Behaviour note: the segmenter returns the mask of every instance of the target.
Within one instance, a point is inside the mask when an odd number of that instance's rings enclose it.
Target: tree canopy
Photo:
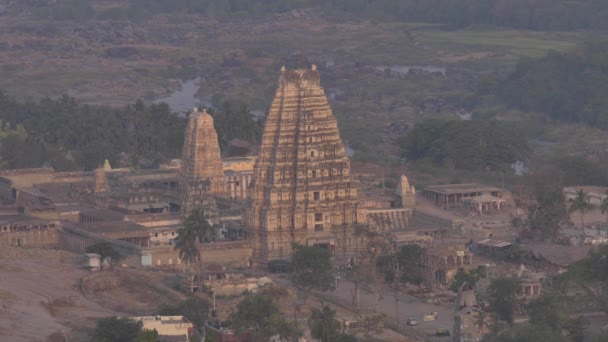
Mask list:
[[[522,29],[547,30],[591,29],[604,29],[608,27],[608,7],[604,1],[568,0],[436,0],[419,1],[409,0],[255,0],[133,0],[125,1],[125,6],[96,9],[91,0],[62,0],[36,9],[39,16],[59,20],[89,20],[94,18],[107,19],[144,19],[158,13],[193,13],[212,16],[225,20],[261,17],[290,11],[296,9],[313,8],[332,15],[344,14],[366,20],[422,22],[444,24],[453,27],[464,27],[472,25],[495,26],[504,26]]]
[[[315,289],[325,291],[329,289],[334,280],[333,273],[333,268],[331,264],[331,257],[329,249],[313,246],[294,245],[294,251],[291,262],[291,270],[290,277],[293,283],[298,287],[306,289]]]
[[[197,296],[192,296],[175,305],[163,305],[158,309],[158,314],[163,315],[183,315],[199,329],[203,327],[209,315],[210,305],[208,301]]]
[[[109,257],[114,261],[120,260],[121,256],[114,248],[111,243],[105,242],[99,242],[86,248],[86,253],[95,253],[100,255],[103,261],[108,257]]]
[[[339,334],[340,330],[340,322],[335,317],[336,312],[326,305],[324,305],[320,308],[313,308],[308,322],[311,332],[311,336],[321,342],[330,342],[334,340],[335,336]]]
[[[286,321],[271,297],[263,292],[258,294],[249,294],[238,304],[235,312],[230,316],[230,320],[234,328],[239,332],[250,332],[255,336],[255,340],[269,340],[270,337],[278,335],[284,338],[292,338],[300,336],[300,333],[293,325]]]
[[[126,318],[109,317],[98,320],[92,341],[96,342],[132,342],[137,338],[140,331],[140,327],[137,322]]]
[[[608,313],[608,246],[602,246],[591,251],[588,257],[580,261],[570,265],[566,274],[566,278],[572,286],[582,291],[605,312]]]
[[[555,168],[544,168],[537,171],[526,178],[524,182],[532,202],[526,207],[527,217],[527,224],[531,231],[542,239],[551,238],[557,235],[561,223],[567,220],[568,218],[561,179],[556,174]]]
[[[555,51],[540,59],[522,61],[513,72],[503,79],[499,77],[493,82],[483,82],[481,90],[495,94],[510,106],[530,112],[543,113],[547,118],[567,122],[583,123],[608,130],[608,99],[605,95],[608,91],[608,42],[601,40],[589,40],[577,51],[559,53]]]
[[[499,318],[512,325],[514,318],[514,306],[517,292],[519,288],[519,281],[514,278],[496,278],[491,283],[488,289],[488,296],[491,309],[496,313]]]
[[[420,160],[429,160],[440,165],[462,169],[476,170],[491,169],[505,169],[518,160],[524,160],[528,157],[530,150],[524,131],[514,123],[498,121],[482,121],[428,120],[416,125],[412,131],[400,140],[400,145],[408,159],[415,161]]]

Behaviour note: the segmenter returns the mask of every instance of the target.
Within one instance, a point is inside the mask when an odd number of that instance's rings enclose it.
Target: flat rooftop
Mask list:
[[[474,183],[469,183],[465,184],[458,184],[438,185],[434,185],[425,187],[424,190],[425,191],[437,193],[445,195],[462,194],[470,193],[489,192],[501,192],[506,190],[501,188],[492,186],[488,186]]]
[[[25,215],[15,214],[13,215],[4,215],[0,216],[0,225],[13,224],[36,224],[46,222],[53,222],[53,220],[49,220],[41,219]]]

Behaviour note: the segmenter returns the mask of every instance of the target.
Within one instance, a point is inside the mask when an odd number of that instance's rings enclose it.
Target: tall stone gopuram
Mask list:
[[[338,257],[350,257],[358,246],[353,232],[357,223],[365,223],[366,218],[365,211],[358,201],[358,186],[351,180],[349,160],[334,117],[320,82],[319,74],[315,66],[300,64],[280,68],[278,88],[266,119],[260,148],[254,171],[253,196],[247,217],[247,224],[253,235],[253,263],[259,267],[265,267],[270,260],[291,258],[292,250],[291,242],[307,245],[316,245],[328,248]]]
[[[217,134],[214,125],[213,118],[204,109],[200,113],[196,108],[190,115],[186,131],[179,179],[179,185],[182,198],[182,214],[187,215],[195,208],[203,208],[211,216],[215,216],[215,202],[212,196],[225,194],[225,184],[223,165],[221,158]]]

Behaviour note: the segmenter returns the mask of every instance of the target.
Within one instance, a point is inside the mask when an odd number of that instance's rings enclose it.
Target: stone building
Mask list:
[[[105,193],[109,191],[105,171],[102,167],[100,167],[95,170],[95,184],[94,193]]]
[[[356,239],[353,235],[354,225],[367,222],[365,211],[359,203],[357,184],[351,179],[349,159],[339,133],[337,122],[328,103],[316,66],[306,66],[296,60],[292,65],[281,67],[278,87],[267,117],[254,173],[253,196],[247,217],[254,241],[253,261],[263,267],[269,260],[289,258],[292,253],[291,242],[307,245],[317,245],[327,247],[338,256],[347,256],[356,249]]]
[[[410,184],[407,176],[403,175],[402,174],[398,188],[398,194],[401,198],[401,204],[403,208],[415,209],[416,205],[416,191],[415,186]]]
[[[180,190],[182,194],[182,214],[186,215],[196,208],[201,208],[215,212],[215,203],[212,195],[224,195],[226,191],[226,183],[217,135],[213,122],[213,118],[204,109],[200,113],[196,108],[190,115],[186,131],[181,165],[179,177]]]

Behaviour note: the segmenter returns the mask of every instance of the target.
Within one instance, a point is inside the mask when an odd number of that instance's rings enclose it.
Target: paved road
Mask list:
[[[417,331],[425,336],[425,340],[449,340],[448,338],[438,339],[430,337],[436,332],[438,328],[444,328],[452,330],[454,311],[452,308],[445,305],[428,304],[413,296],[403,293],[399,293],[398,298],[398,310],[400,326]],[[333,299],[346,306],[352,307],[352,293],[355,287],[353,283],[345,279],[341,279],[339,289],[328,293],[327,297]],[[378,303],[378,312],[382,312],[388,316],[389,321],[396,322],[396,309],[394,291],[387,288],[383,296]],[[374,309],[378,296],[368,288],[360,290],[360,308],[364,310],[370,310]],[[427,322],[423,321],[423,316],[432,312],[438,312],[437,320]],[[418,326],[414,327],[405,327],[406,320],[411,317],[418,321]]]
[[[454,310],[451,306],[443,305],[429,304],[413,296],[401,292],[398,296],[398,310],[399,314],[400,330],[405,330],[406,334],[412,336],[420,336],[424,341],[441,342],[446,342],[452,340],[447,337],[435,337],[436,329],[443,328],[448,329],[451,333],[453,325]],[[341,278],[340,284],[339,288],[333,291],[317,294],[328,300],[354,311],[351,294],[355,287],[353,282]],[[387,287],[385,292],[378,304],[378,311],[387,315],[387,322],[396,323],[396,313],[394,292]],[[372,289],[363,285],[360,290],[359,299],[361,310],[373,310],[377,300],[377,295],[370,290]],[[286,285],[291,286],[291,282],[284,277],[278,276],[271,276],[275,282]],[[437,320],[427,322],[423,321],[423,315],[428,314],[434,312],[438,313]],[[418,321],[418,325],[414,327],[410,327],[405,324],[407,319],[411,317]]]

